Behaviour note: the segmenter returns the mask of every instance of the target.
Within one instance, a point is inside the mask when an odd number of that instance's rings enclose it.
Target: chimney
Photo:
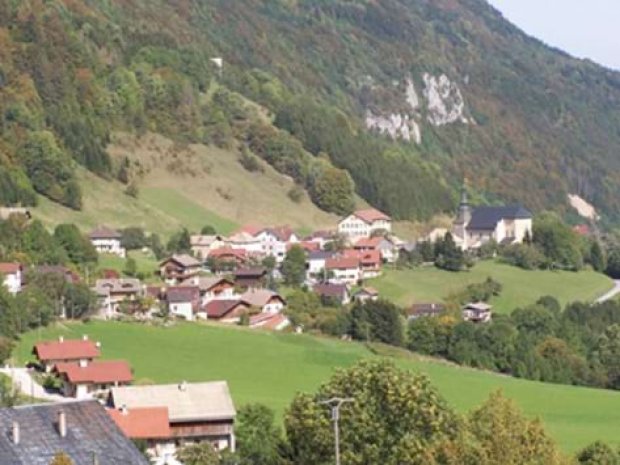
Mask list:
[[[64,342],[64,336],[59,336],[59,341],[60,343]]]
[[[80,359],[79,362],[79,367],[82,368],[86,368],[88,365],[88,361],[85,359]]]
[[[64,411],[60,411],[58,414],[58,429],[59,435],[63,438],[65,438],[67,434],[67,430],[66,415]]]
[[[101,347],[101,344],[98,340],[96,343],[97,344],[95,344],[98,349],[102,348]]]
[[[16,421],[15,420],[12,424],[12,438],[13,444],[18,445],[20,442],[20,427],[18,422]]]
[[[88,335],[83,335],[83,341],[88,341],[89,339]]]
[[[120,409],[122,414],[124,415],[128,415],[129,411],[128,413],[128,409],[126,405],[127,404],[123,404]]]
[[[93,451],[92,456],[92,465],[99,465],[99,461],[98,458],[97,453]]]
[[[179,385],[179,390],[183,392],[185,392],[187,387],[187,383],[184,379]]]

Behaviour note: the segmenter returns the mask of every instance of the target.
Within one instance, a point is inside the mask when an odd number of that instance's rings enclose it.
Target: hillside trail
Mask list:
[[[608,301],[612,299],[618,295],[620,295],[620,280],[614,280],[614,287],[609,291],[600,297],[596,300],[596,303],[602,303]]]

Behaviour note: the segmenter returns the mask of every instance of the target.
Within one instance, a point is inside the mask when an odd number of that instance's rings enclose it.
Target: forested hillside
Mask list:
[[[74,209],[81,208],[81,194],[74,167],[77,162],[99,175],[131,184],[141,169],[112,157],[106,152],[113,131],[157,132],[183,143],[212,144],[241,153],[241,163],[250,171],[256,164],[252,157],[259,156],[295,181],[321,209],[340,214],[352,209],[355,189],[366,201],[403,219],[425,219],[454,207],[456,189],[466,175],[482,201],[518,201],[535,210],[567,208],[567,193],[580,194],[611,219],[620,219],[620,205],[615,198],[620,188],[620,74],[570,57],[522,34],[482,0],[289,1],[281,0],[126,1],[117,0],[0,0],[0,202],[34,204],[36,192]],[[221,69],[210,59],[222,57]]]

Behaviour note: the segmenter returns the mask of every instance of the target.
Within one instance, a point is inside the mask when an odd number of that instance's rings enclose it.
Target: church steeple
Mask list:
[[[457,213],[456,223],[461,224],[465,226],[470,222],[471,218],[471,207],[468,198],[467,180],[465,177],[461,191],[461,198]]]

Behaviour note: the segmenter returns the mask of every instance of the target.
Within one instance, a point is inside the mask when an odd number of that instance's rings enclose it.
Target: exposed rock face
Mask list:
[[[387,135],[394,139],[400,139],[420,144],[422,139],[421,124],[423,118],[421,113],[425,108],[427,115],[427,119],[430,124],[437,127],[455,123],[467,124],[471,122],[465,117],[465,103],[460,90],[456,83],[452,82],[446,75],[435,76],[425,73],[423,79],[425,86],[423,93],[423,102],[418,96],[413,79],[407,77],[403,103],[408,109],[407,111],[374,113],[368,109],[365,120],[367,129],[374,130]]]
[[[459,122],[466,124],[469,122],[464,115],[465,105],[461,92],[456,83],[451,82],[447,76],[443,74],[438,77],[425,73],[423,79],[425,84],[424,95],[427,99],[428,111],[427,120],[435,126],[442,126],[448,124]]]

